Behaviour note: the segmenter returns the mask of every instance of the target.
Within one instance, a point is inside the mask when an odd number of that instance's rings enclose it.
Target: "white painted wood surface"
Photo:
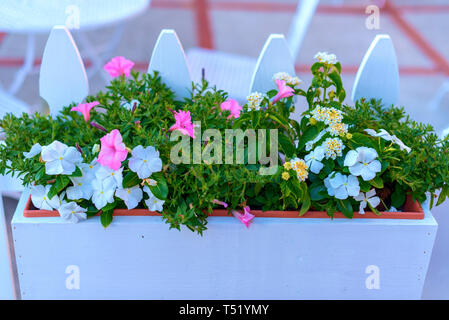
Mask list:
[[[397,103],[399,96],[399,74],[398,63],[392,40],[389,35],[377,35],[371,44],[365,55],[357,72],[352,92],[352,99],[354,102],[362,98],[371,98],[382,99],[382,103],[386,106],[390,106]]]
[[[175,31],[170,29],[165,29],[161,31],[154,48],[148,68],[148,73],[155,71],[159,72],[164,83],[174,91],[178,99],[190,97],[191,85],[191,78],[189,68],[187,64],[186,57],[180,41]]]
[[[82,60],[76,45],[70,33],[66,27],[62,26],[55,26],[52,30],[46,44],[43,55],[39,79],[39,88],[40,96],[49,104],[50,112],[53,116],[57,114],[66,106],[74,102],[80,103],[88,94],[88,80]]]
[[[424,220],[359,219],[355,220],[256,218],[248,230],[237,219],[230,217],[211,217],[203,238],[187,230],[180,231],[170,230],[160,217],[116,217],[109,228],[103,229],[97,217],[78,224],[65,223],[61,218],[23,218],[23,209],[28,195],[26,191],[20,202],[12,222],[22,299],[400,299],[420,299],[438,225],[427,209]],[[373,282],[369,281],[378,275],[379,288],[368,289]],[[79,290],[76,285],[79,278]]]
[[[256,91],[263,93],[276,88],[276,86],[273,80],[273,74],[280,72],[286,72],[291,75],[295,75],[294,61],[284,35],[280,34],[271,34],[265,43],[259,56],[252,76],[249,93]]]
[[[319,3],[319,0],[299,0],[294,17],[290,25],[290,28],[287,37],[288,44],[292,54],[295,61],[299,53],[306,34],[317,7]]]
[[[9,246],[6,227],[4,211],[2,198],[0,196],[0,300],[7,300],[14,299],[14,294],[12,274],[11,267],[11,261],[9,251]]]

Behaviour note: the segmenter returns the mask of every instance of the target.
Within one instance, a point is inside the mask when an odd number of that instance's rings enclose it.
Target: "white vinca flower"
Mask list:
[[[39,143],[35,143],[37,144],[34,144],[29,152],[23,152],[24,157],[28,159],[33,157],[41,153],[42,149],[42,147]]]
[[[63,219],[73,223],[77,223],[81,220],[86,220],[87,218],[86,209],[80,206],[75,202],[69,202],[61,205],[58,209],[58,211],[60,215]]]
[[[80,152],[74,147],[70,147],[56,140],[49,145],[42,147],[41,155],[42,159],[45,163],[46,174],[51,175],[55,175],[62,174],[69,175],[73,173],[76,169],[76,165],[82,162],[82,157]]]
[[[95,171],[99,166],[95,159],[91,164],[87,164],[83,163],[79,165],[82,173],[82,177],[69,177],[73,184],[74,185],[67,188],[67,197],[73,200],[84,199],[88,200],[91,198],[93,191],[92,182],[95,178]]]
[[[354,197],[360,194],[360,189],[359,182],[356,176],[351,175],[347,176],[340,173],[336,173],[332,172],[324,181],[324,183],[327,189],[329,195],[342,200],[346,199],[350,196]]]
[[[307,155],[306,155],[304,159],[308,167],[312,173],[318,174],[324,166],[322,162],[321,161],[323,160],[324,156],[324,148],[320,146],[313,149],[315,150],[311,152]]]
[[[135,187],[121,189],[117,189],[115,194],[116,196],[124,201],[128,209],[132,209],[138,206],[143,197],[143,193],[140,187],[138,186],[133,186]]]
[[[61,202],[58,195],[55,195],[53,198],[49,199],[48,194],[50,190],[51,186],[52,185],[47,185],[45,186],[41,185],[37,185],[32,187],[30,191],[31,193],[31,199],[34,206],[39,209],[46,210],[51,210],[55,209],[59,207]]]
[[[348,167],[351,174],[355,176],[361,176],[366,182],[375,178],[377,173],[381,171],[381,164],[379,160],[375,160],[378,156],[378,155],[375,149],[366,147],[359,147],[355,150],[351,150],[347,153],[344,161],[344,165]]]
[[[115,189],[120,188],[122,188],[123,174],[123,167],[117,170],[114,170],[108,167],[100,165],[96,171],[95,170],[95,175],[96,179],[105,183]]]
[[[159,152],[153,146],[149,146],[145,148],[143,146],[139,145],[132,150],[132,156],[129,160],[128,164],[131,171],[136,172],[139,178],[142,179],[148,178],[152,173],[162,171],[162,161],[159,156]]]
[[[376,208],[380,203],[380,199],[376,195],[376,193],[374,189],[372,189],[366,193],[361,192],[355,197],[353,198],[357,201],[360,201],[359,213],[364,215],[365,211],[364,210],[367,206],[367,204],[371,205],[371,207]]]
[[[109,203],[112,203],[114,200],[114,196],[116,189],[115,182],[111,179],[100,180],[96,179],[92,183],[93,190],[92,201],[97,209],[101,209]]]
[[[154,196],[149,187],[145,185],[143,189],[143,191],[147,193],[149,197],[149,199],[145,200],[145,203],[150,211],[155,211],[162,212],[163,210],[163,205],[165,201],[163,200],[161,200]]]
[[[371,129],[365,129],[364,131],[368,133],[370,135],[374,137],[380,137],[384,139],[384,140],[391,141],[396,144],[400,147],[400,150],[406,150],[407,154],[411,152],[411,148],[407,146],[398,138],[394,135],[390,135],[385,129],[381,129],[378,133],[375,130]]]

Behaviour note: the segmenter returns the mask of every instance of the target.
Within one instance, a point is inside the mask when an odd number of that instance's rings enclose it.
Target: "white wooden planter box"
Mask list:
[[[420,299],[438,224],[427,209],[423,220],[364,219],[313,219],[256,218],[248,230],[237,219],[230,217],[210,217],[208,229],[202,237],[188,230],[170,230],[160,217],[115,217],[111,226],[105,229],[101,225],[98,216],[76,225],[68,223],[59,218],[24,218],[23,211],[29,192],[24,192],[12,222],[14,242],[22,299]]]
[[[203,238],[188,230],[170,230],[160,217],[116,217],[110,227],[103,229],[97,216],[79,224],[69,224],[58,218],[24,218],[23,211],[30,192],[26,191],[22,196],[12,222],[14,243],[22,299],[420,299],[437,230],[437,224],[432,215],[425,207],[425,218],[421,220],[363,219],[314,219],[256,218],[248,230],[233,217],[211,217]],[[89,89],[81,58],[68,31],[61,26],[52,30],[44,53],[40,77],[40,94],[48,103],[53,114],[59,113],[61,106],[84,99]],[[389,103],[396,103],[399,79],[394,49],[388,36],[377,36],[364,58],[355,81],[353,97],[382,98]],[[180,98],[189,94],[186,88],[190,88],[190,74],[181,45],[173,31],[164,30],[158,39],[150,61],[149,70],[158,70],[164,80]],[[272,74],[281,71],[294,72],[293,60],[282,36],[272,34],[263,48],[252,77],[251,90],[264,92],[272,87]]]

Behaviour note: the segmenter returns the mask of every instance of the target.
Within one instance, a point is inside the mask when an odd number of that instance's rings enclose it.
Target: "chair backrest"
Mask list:
[[[354,102],[362,98],[370,99],[371,98],[382,99],[382,103],[387,106],[397,103],[399,96],[399,75],[398,64],[393,44],[391,38],[387,35],[377,35],[364,56],[357,73],[352,92],[352,99]]]
[[[75,102],[81,102],[88,94],[89,89],[87,76],[85,70],[82,60],[76,45],[68,29],[64,26],[55,26],[52,30],[46,44],[43,55],[39,79],[39,89],[40,95],[48,104],[52,115],[59,113],[63,107]]]
[[[175,31],[170,29],[163,29],[160,34],[153,50],[148,69],[148,74],[156,70],[159,72],[163,82],[169,86],[175,93],[178,98],[190,97],[191,81],[191,76],[184,51],[180,41]]]
[[[302,44],[308,29],[317,7],[319,3],[319,0],[299,0],[295,14],[291,23],[289,31],[287,35],[287,41],[291,51],[293,57],[295,62],[299,52]]]

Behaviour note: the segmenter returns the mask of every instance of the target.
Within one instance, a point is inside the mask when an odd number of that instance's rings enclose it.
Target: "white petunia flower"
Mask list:
[[[39,209],[46,210],[51,210],[55,209],[59,207],[61,202],[58,195],[55,195],[53,198],[49,199],[48,194],[49,190],[50,192],[51,185],[45,185],[47,186],[40,185],[36,185],[31,188],[31,199],[34,206]]]
[[[324,148],[320,146],[318,146],[311,152],[307,155],[306,155],[304,159],[307,165],[311,172],[318,174],[324,166],[321,162],[323,160],[324,156]]]
[[[357,196],[360,192],[360,188],[358,178],[352,175],[347,176],[340,173],[331,173],[324,181],[324,183],[330,196],[334,196],[335,198],[343,200],[348,198],[348,196],[353,196],[353,197]]]
[[[149,187],[145,185],[143,189],[143,191],[147,193],[149,195],[149,199],[145,200],[145,203],[150,211],[155,211],[162,212],[163,210],[163,205],[165,201],[163,200],[161,200],[154,196]]]
[[[345,158],[344,165],[349,167],[350,173],[355,176],[360,176],[366,181],[372,180],[376,177],[376,173],[381,171],[381,164],[379,160],[375,160],[378,156],[378,155],[375,149],[366,147],[359,147],[355,150],[351,150],[347,153]]]
[[[129,161],[128,165],[131,171],[136,172],[139,178],[142,179],[148,178],[152,173],[157,172],[162,170],[162,161],[159,156],[159,152],[153,146],[149,146],[145,148],[143,146],[139,145],[132,150],[132,156]]]
[[[376,193],[374,189],[372,189],[366,193],[361,192],[355,197],[353,198],[357,201],[360,201],[359,213],[364,215],[365,211],[364,210],[367,206],[367,204],[371,205],[371,207],[376,208],[380,203],[380,198],[376,196]]]
[[[23,152],[23,155],[28,159],[33,157],[39,154],[42,150],[42,146],[38,143],[37,143],[35,144],[34,144],[29,152]]]
[[[134,186],[134,187],[122,189],[117,189],[115,194],[116,196],[124,201],[128,209],[132,209],[138,206],[143,197],[143,193],[140,187],[138,186]]]
[[[76,169],[76,165],[82,162],[82,157],[80,152],[74,147],[70,147],[56,140],[49,145],[42,147],[41,155],[42,159],[45,163],[46,174],[51,175],[65,174],[68,175],[72,174]]]
[[[58,209],[58,211],[60,215],[63,219],[73,223],[77,223],[81,220],[86,220],[87,218],[86,209],[80,206],[75,202],[68,202],[70,203],[65,203],[61,205]]]
[[[391,141],[396,144],[400,147],[400,150],[406,150],[407,154],[411,152],[411,148],[407,146],[398,138],[394,135],[390,135],[385,129],[380,129],[379,133],[372,129],[366,129],[364,131],[366,132],[370,135],[374,137],[380,137],[384,139],[384,140]]]
[[[105,183],[115,189],[120,188],[122,188],[123,174],[122,175],[123,169],[123,167],[117,170],[114,170],[108,167],[100,165],[96,171],[95,170],[95,175],[96,179]]]
[[[101,149],[100,145],[98,144],[94,144],[94,146],[92,148],[92,153],[94,154],[98,153]]]
[[[126,102],[122,102],[121,106],[129,110],[132,110],[134,107],[135,104],[137,108],[140,104],[139,100],[135,99],[133,100],[129,102],[125,101]]]
[[[92,201],[97,209],[101,209],[109,203],[112,203],[114,200],[114,194],[116,190],[116,184],[113,179],[97,180],[92,181],[93,192]]]

